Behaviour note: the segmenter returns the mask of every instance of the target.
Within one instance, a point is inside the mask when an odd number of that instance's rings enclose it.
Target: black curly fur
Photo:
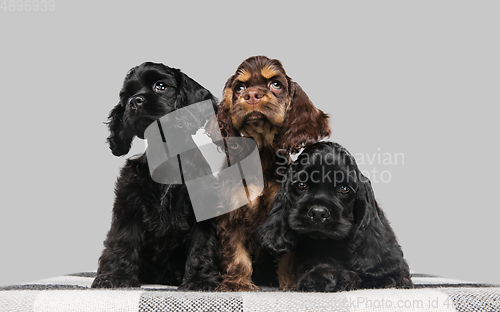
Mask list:
[[[218,262],[219,243],[215,235],[215,221],[209,220],[197,223],[187,191],[186,185],[165,185],[154,182],[151,178],[145,154],[128,159],[121,170],[115,189],[115,198],[111,228],[104,243],[105,248],[100,258],[97,276],[92,284],[92,288],[113,287],[137,287],[143,284],[159,284],[180,285],[182,289],[201,290],[213,290],[219,285]],[[144,138],[144,131],[149,124],[166,114],[175,110],[200,101],[211,100],[216,113],[217,100],[211,93],[179,70],[155,63],[144,63],[128,71],[120,96],[120,101],[110,113],[108,123],[110,134],[108,141],[113,154],[119,156],[128,153],[134,137]],[[183,128],[195,131],[202,126],[205,120],[198,120],[186,117],[181,120]],[[168,87],[163,90],[154,90],[154,84],[160,81]],[[142,97],[139,105],[133,105],[130,100],[135,97]],[[204,172],[205,168],[201,166],[184,169]],[[194,157],[203,157],[194,152]]]
[[[296,290],[323,292],[349,290],[361,288],[383,288],[390,287],[409,288],[413,286],[410,277],[408,264],[403,257],[403,252],[388,221],[376,202],[370,182],[359,170],[353,157],[340,145],[330,142],[320,142],[305,149],[296,161],[288,167],[285,179],[277,195],[269,217],[257,232],[257,239],[263,247],[278,255],[291,251],[295,256],[294,272],[297,283]]]

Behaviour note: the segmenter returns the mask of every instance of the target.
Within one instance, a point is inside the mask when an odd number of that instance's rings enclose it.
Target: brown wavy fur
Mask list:
[[[314,106],[307,95],[298,84],[288,77],[280,61],[262,56],[255,56],[247,59],[239,66],[234,75],[227,80],[224,89],[223,98],[218,110],[217,118],[223,137],[238,136],[252,136],[258,144],[264,178],[264,191],[251,203],[217,218],[217,234],[222,246],[220,267],[223,280],[219,290],[226,291],[243,291],[260,289],[251,281],[253,269],[252,264],[262,255],[253,237],[257,227],[264,222],[273,204],[274,198],[280,187],[279,169],[290,162],[290,154],[296,153],[302,148],[310,145],[330,135],[328,116]],[[252,103],[250,92],[263,96],[257,103]],[[234,193],[230,185],[221,186],[222,192]],[[287,279],[285,270],[280,270],[279,280]],[[277,89],[270,88],[274,82]],[[243,92],[236,94],[243,87]],[[279,265],[287,267],[284,263]]]

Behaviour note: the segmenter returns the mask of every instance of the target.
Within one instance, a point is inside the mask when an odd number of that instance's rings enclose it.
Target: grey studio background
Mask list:
[[[301,85],[316,106],[330,114],[334,140],[348,148],[372,180],[377,198],[391,222],[413,271],[478,282],[500,283],[498,264],[499,174],[498,116],[500,72],[500,3],[493,1],[434,1],[320,2],[308,1],[304,4],[281,1],[263,2],[108,2],[88,1],[74,2],[55,0],[55,11],[10,10],[9,3],[0,10],[1,173],[0,220],[0,286],[95,269],[105,236],[110,226],[114,183],[125,158],[113,157],[105,141],[108,133],[103,121],[116,103],[123,78],[130,68],[145,61],[161,62],[181,69],[220,98],[224,84],[246,57],[261,54],[281,60],[288,74]],[[143,142],[135,141],[131,156],[144,150]]]

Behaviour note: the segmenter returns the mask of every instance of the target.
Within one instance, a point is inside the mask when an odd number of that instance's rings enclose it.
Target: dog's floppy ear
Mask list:
[[[127,154],[130,150],[134,134],[128,133],[124,130],[123,119],[127,103],[123,103],[122,99],[110,112],[106,123],[108,127],[110,134],[107,139],[107,141],[112,152],[116,156],[121,156]],[[130,69],[125,76],[124,83],[130,79],[134,74],[139,66],[137,66]]]
[[[219,106],[217,116],[217,121],[218,121],[221,133],[224,138],[229,137],[238,137],[242,135],[239,132],[233,125],[231,117],[232,115],[232,108],[233,92],[231,86],[236,76],[231,76],[227,81],[225,85],[224,90],[223,98]]]
[[[207,100],[212,100],[215,113],[217,110],[217,99],[213,96],[211,92],[202,86],[197,82],[187,75],[179,71],[177,72],[180,76],[178,80],[180,86],[181,92],[186,100],[185,106],[187,105]]]
[[[326,137],[330,136],[331,132],[327,114],[315,107],[307,95],[297,83],[289,79],[289,92],[291,97],[291,101],[283,124],[274,141],[278,149],[282,149],[292,154],[296,153],[301,149],[317,142]]]
[[[352,235],[351,245],[350,247],[352,254],[350,266],[356,271],[366,276],[370,276],[376,285],[377,278],[386,277],[392,273],[397,272],[404,272],[409,276],[408,268],[403,256],[402,250],[390,225],[383,212],[376,202],[370,180],[358,171],[358,186],[354,211],[355,225]]]
[[[207,100],[211,101],[213,109],[206,109],[206,106],[200,107],[201,110],[196,110],[196,107],[192,106],[191,105],[189,110],[190,114],[180,116],[179,125],[181,127],[189,133],[196,133],[197,130],[204,127],[210,116],[216,115],[218,107],[217,100],[210,91],[206,89],[194,80],[176,68],[174,70],[178,85],[178,89],[176,103],[176,109]]]
[[[263,248],[268,250],[274,254],[281,254],[291,250],[294,246],[295,236],[288,224],[288,216],[291,205],[291,199],[288,193],[288,178],[282,185],[274,200],[273,206],[268,217],[262,225],[258,229],[256,233],[258,242]]]
[[[121,156],[126,154],[129,152],[133,138],[133,135],[127,134],[123,129],[123,117],[125,110],[125,106],[120,103],[113,108],[109,114],[108,119],[106,123],[109,129],[110,133],[107,139],[108,143],[113,155],[117,156]]]
[[[355,221],[355,235],[360,235],[367,230],[370,231],[374,231],[384,226],[383,221],[385,218],[376,201],[371,184],[370,180],[359,171],[357,175],[358,181],[358,189],[356,193],[356,198],[354,211]]]

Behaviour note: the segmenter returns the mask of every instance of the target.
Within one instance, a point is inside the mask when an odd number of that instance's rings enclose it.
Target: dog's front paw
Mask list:
[[[334,292],[352,290],[358,288],[361,282],[360,277],[355,272],[339,268],[334,268],[326,266],[316,267],[302,275],[298,280],[296,289],[297,291],[312,292]]]
[[[94,280],[91,286],[91,288],[113,288],[136,287],[140,287],[141,284],[140,284],[138,280],[130,279],[124,279],[118,278],[108,275],[98,275]]]
[[[217,289],[217,291],[258,291],[262,289],[251,282],[234,281],[230,281],[226,280],[221,283]]]
[[[213,291],[218,288],[220,284],[215,277],[212,279],[201,279],[189,281],[183,281],[183,282],[179,287],[180,290],[184,290],[205,291]]]

